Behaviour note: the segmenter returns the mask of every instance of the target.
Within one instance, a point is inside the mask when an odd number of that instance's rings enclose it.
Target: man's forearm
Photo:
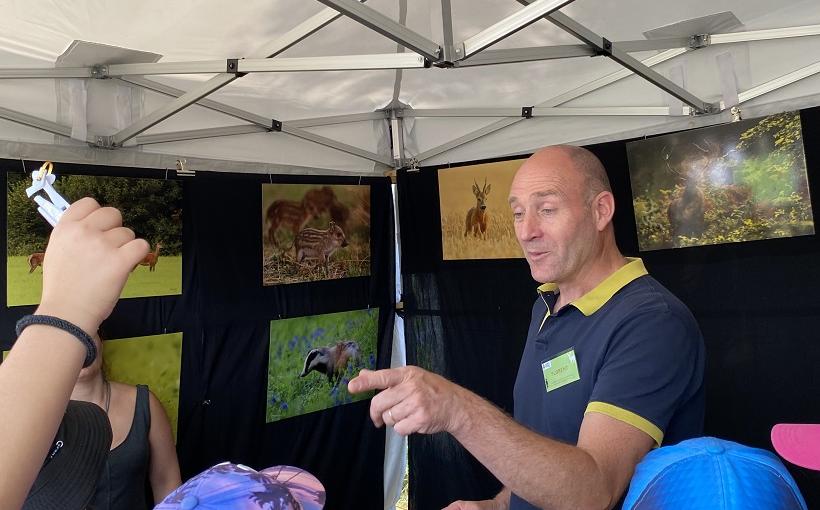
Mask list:
[[[509,493],[513,492],[529,502],[544,509],[583,508],[607,508],[611,500],[603,476],[592,457],[580,448],[564,444],[544,437],[520,425],[489,402],[464,389],[463,396],[451,434],[504,484],[505,488],[496,499],[507,491],[506,505],[501,508],[509,508]]]

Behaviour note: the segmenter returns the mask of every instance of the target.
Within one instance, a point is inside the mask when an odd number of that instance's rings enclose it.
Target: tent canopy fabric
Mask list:
[[[172,101],[173,97],[115,78],[0,78],[0,153],[17,158],[27,146],[72,152],[78,160],[121,158],[119,162],[162,166],[162,156],[221,161],[223,170],[370,173],[401,164],[435,165],[525,153],[547,144],[598,141],[729,121],[729,110],[710,115],[687,115],[681,101],[634,73],[599,88],[577,89],[625,68],[605,55],[590,57],[593,49],[541,16],[470,58],[502,55],[498,50],[562,47],[588,56],[490,65],[470,66],[451,52],[502,20],[520,15],[533,0],[369,0],[362,5],[441,47],[456,65],[435,62],[429,68],[249,73],[206,95],[206,99],[283,124],[283,133],[197,104],[188,107],[132,137],[112,152],[88,148],[100,137],[114,137]],[[4,71],[142,63],[205,62],[266,58],[276,49],[274,60],[411,53],[389,37],[333,9],[343,0],[250,0],[235,8],[216,0],[163,2],[147,0],[135,5],[83,0],[68,3],[51,0],[0,0],[0,77]],[[703,101],[731,106],[739,96],[744,117],[820,104],[820,29],[820,13],[815,0],[698,0],[679,2],[577,0],[563,3],[560,13],[619,46],[618,42],[679,39],[687,50],[651,68]],[[135,76],[185,92],[202,87],[214,73]],[[54,123],[70,131],[66,137],[9,120],[19,114]],[[223,131],[227,136],[157,142],[155,135],[203,130]],[[400,140],[391,133],[390,110],[395,105],[392,129],[402,131],[403,160],[396,162],[390,148]],[[317,28],[293,45],[282,44],[283,38],[314,22]],[[712,43],[695,50],[688,47],[689,36],[712,33]],[[642,61],[670,50],[662,47],[629,54]],[[772,91],[749,98],[743,94],[769,84]],[[718,36],[730,33],[751,34],[737,43]],[[772,29],[791,29],[790,36],[773,38]],[[521,108],[535,105],[533,118],[522,118]],[[327,118],[366,114],[339,122]],[[441,146],[462,137],[468,143]],[[361,57],[364,66],[377,59]],[[615,113],[614,107],[634,108]]]

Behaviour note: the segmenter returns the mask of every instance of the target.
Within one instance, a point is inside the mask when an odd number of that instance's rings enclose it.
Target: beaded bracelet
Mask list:
[[[47,315],[26,315],[17,321],[16,326],[16,334],[19,337],[23,330],[30,325],[44,325],[57,328],[69,333],[74,336],[86,347],[87,353],[83,367],[88,367],[93,363],[97,356],[97,349],[91,337],[83,330],[71,322],[55,317]]]

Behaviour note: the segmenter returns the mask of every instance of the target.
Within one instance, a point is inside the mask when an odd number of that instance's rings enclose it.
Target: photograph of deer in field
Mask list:
[[[103,368],[107,379],[133,385],[146,384],[163,406],[169,418],[175,438],[177,429],[180,385],[181,356],[183,333],[170,333],[168,334],[118,339],[106,339],[103,343]]]
[[[642,251],[809,235],[815,234],[799,112],[788,112],[762,118],[671,134],[628,143],[627,150],[639,246]]]
[[[89,195],[103,205],[116,207],[122,211],[124,224],[150,243],[151,251],[133,270],[122,293],[122,298],[143,297],[180,294],[182,290],[182,185],[178,181],[159,179],[59,174],[59,168],[54,168],[58,176],[54,186],[70,203]],[[36,204],[26,196],[25,189],[31,185],[31,177],[21,172],[7,173],[7,306],[27,305],[39,303],[42,286],[42,265],[47,263],[44,253],[52,227],[38,214]]]
[[[262,245],[263,285],[274,285],[370,275],[370,186],[349,185],[278,184],[262,184]]]
[[[270,336],[266,412],[266,423],[321,410],[371,397],[373,392],[352,396],[347,390],[347,384],[362,368],[375,369],[377,357],[378,309],[360,310],[270,321]]]
[[[510,208],[507,201],[510,186],[515,173],[525,159],[439,169],[438,173],[442,234],[443,256],[444,260],[519,258],[522,254],[513,229]]]

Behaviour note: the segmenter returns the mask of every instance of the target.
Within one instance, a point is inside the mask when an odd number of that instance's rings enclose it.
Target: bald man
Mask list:
[[[641,260],[624,258],[617,247],[612,224],[615,203],[607,175],[600,161],[588,150],[570,146],[552,146],[538,151],[521,166],[512,183],[509,199],[515,230],[534,279],[540,284],[514,389],[514,415],[513,419],[487,401],[437,375],[415,367],[362,372],[348,384],[351,392],[384,389],[372,400],[370,414],[377,427],[386,424],[402,434],[448,431],[504,484],[504,489],[491,501],[454,501],[446,510],[545,509],[618,509],[636,465],[651,448],[701,435],[704,409],[703,383],[704,347],[700,331],[688,308],[648,274]]]

